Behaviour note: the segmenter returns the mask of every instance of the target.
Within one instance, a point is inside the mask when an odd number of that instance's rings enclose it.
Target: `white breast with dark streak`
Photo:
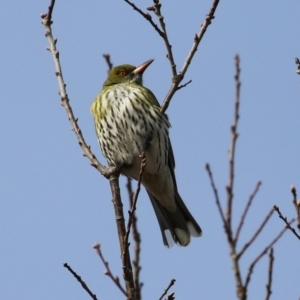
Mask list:
[[[100,131],[101,137],[99,140],[102,151],[110,165],[119,166],[125,165],[132,168],[136,163],[140,164],[139,155],[144,151],[146,155],[147,165],[147,171],[151,173],[155,173],[163,166],[168,165],[168,152],[169,148],[168,129],[170,125],[166,116],[160,112],[158,107],[153,106],[150,101],[139,89],[130,87],[130,90],[125,86],[120,84],[103,93],[101,104],[101,111],[106,113],[104,113],[100,123]]]

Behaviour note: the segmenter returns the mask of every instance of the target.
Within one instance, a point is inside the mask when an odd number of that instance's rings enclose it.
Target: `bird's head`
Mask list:
[[[133,83],[137,84],[142,85],[142,77],[143,73],[146,69],[154,60],[155,59],[151,59],[137,67],[127,64],[117,66],[111,69],[108,73],[108,77],[103,86],[108,86],[116,84],[124,83],[128,82],[129,83]]]

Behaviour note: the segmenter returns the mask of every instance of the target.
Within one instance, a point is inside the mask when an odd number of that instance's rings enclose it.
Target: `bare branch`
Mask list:
[[[268,276],[268,280],[266,286],[266,295],[265,300],[269,300],[271,296],[272,292],[271,288],[272,286],[273,268],[274,260],[274,256],[273,252],[274,252],[273,246],[270,250],[269,255],[269,261]]]
[[[163,293],[159,299],[160,300],[164,299],[163,298],[167,293],[171,287],[175,284],[176,280],[174,279],[172,279],[170,283],[166,289],[165,289]],[[169,295],[172,296],[173,296],[173,294]]]
[[[262,183],[260,180],[256,185],[256,186],[253,192],[249,197],[248,201],[245,207],[244,211],[242,215],[237,229],[236,234],[234,239],[235,243],[237,243],[239,236],[240,233],[244,223],[246,216],[254,198],[256,195]]]
[[[230,231],[227,231],[226,234],[230,251],[230,255],[232,260],[232,267],[236,283],[236,291],[238,298],[242,300],[246,300],[245,296],[247,291],[245,289],[243,285],[241,272],[239,262],[239,260],[236,253],[236,245],[232,238],[232,235]]]
[[[288,222],[286,217],[283,216],[278,206],[274,205],[274,209],[278,214],[279,218],[283,220],[286,225],[286,228],[293,232],[296,237],[300,240],[300,235],[298,235],[295,229],[291,226],[290,227],[290,222]]]
[[[51,0],[51,2],[48,8],[48,13],[46,14],[42,14],[41,17],[48,26],[51,26],[52,22],[52,13],[54,8],[55,2],[55,0]]]
[[[86,143],[81,130],[78,124],[78,119],[74,116],[66,90],[66,85],[64,81],[61,67],[59,57],[59,53],[56,47],[57,39],[54,39],[52,33],[51,22],[49,22],[48,15],[50,12],[50,17],[53,10],[53,6],[55,1],[52,0],[49,9],[49,13],[42,15],[42,24],[45,26],[46,36],[50,45],[48,49],[51,53],[54,61],[55,69],[55,73],[57,77],[59,88],[59,94],[61,98],[61,105],[65,108],[69,121],[70,121],[72,130],[75,134],[78,140],[78,142],[83,151],[83,155],[90,159],[91,165],[95,167],[101,174],[108,178],[110,174],[116,172],[116,168],[106,168],[98,161],[96,157],[92,152],[90,146],[86,144]]]
[[[240,86],[241,84],[239,79],[240,71],[239,62],[239,58],[237,55],[235,58],[236,73],[235,77],[236,87],[235,107],[234,112],[234,121],[231,127],[231,144],[229,158],[229,182],[227,186],[227,200],[226,217],[221,207],[221,206],[209,166],[208,163],[206,166],[214,192],[217,205],[219,212],[221,216],[227,239],[230,251],[230,255],[232,260],[234,274],[236,282],[236,289],[237,295],[239,299],[245,299],[246,291],[243,285],[241,274],[240,270],[239,261],[236,251],[236,242],[233,237],[231,225],[232,207],[233,192],[234,174],[234,170],[235,150],[237,135],[237,127],[239,116],[239,100]]]
[[[240,92],[240,88],[241,84],[240,79],[240,59],[237,54],[235,57],[235,62],[236,72],[235,76],[236,92],[235,98],[234,117],[233,125],[231,127],[231,143],[229,153],[229,180],[228,184],[226,188],[227,192],[227,198],[226,219],[227,225],[230,231],[231,231],[232,204],[233,200],[234,177],[235,157],[236,142],[238,137],[237,129],[239,117]]]
[[[132,215],[132,234],[135,245],[134,246],[134,259],[132,260],[133,266],[134,277],[134,281],[136,289],[137,299],[141,299],[141,290],[143,286],[143,284],[140,280],[139,276],[141,269],[140,261],[141,241],[140,233],[139,233],[137,225],[137,218],[135,212]],[[130,178],[127,178],[127,188],[129,196],[130,203],[130,207],[134,206],[133,205],[134,199],[134,193],[132,189],[131,180]]]
[[[118,233],[120,248],[122,260],[123,276],[125,282],[128,299],[135,299],[135,289],[134,285],[130,255],[129,251],[127,249],[127,245],[125,242],[126,233],[125,226],[125,222],[123,210],[123,205],[121,200],[119,184],[119,175],[111,175],[109,178],[111,190],[113,198],[112,200],[113,202],[115,212],[116,222]]]
[[[135,10],[143,16],[153,27],[158,33],[161,37],[163,37],[163,33],[159,28],[153,21],[151,15],[147,13],[145,13],[132,2],[128,0],[123,0],[127,3]],[[148,10],[151,10],[151,8],[148,8]]]
[[[142,178],[146,164],[146,159],[144,151],[140,156],[141,160],[141,163],[139,176],[136,193],[135,194],[133,198],[133,203],[129,212],[129,217],[127,225],[126,233],[124,237],[124,248],[125,250],[124,255],[126,258],[126,256],[128,252],[129,242],[128,243],[130,231],[134,216],[133,216],[136,209],[137,199],[138,201],[138,196],[140,191]]]
[[[109,267],[109,263],[105,260],[100,248],[100,244],[98,243],[96,243],[93,247],[96,251],[100,258],[106,269],[104,273],[106,275],[112,279],[112,280],[124,295],[127,297],[127,294],[123,287],[121,285],[118,277],[113,275]]]
[[[245,290],[247,290],[249,283],[250,282],[252,273],[255,266],[264,255],[273,247],[276,242],[280,239],[287,229],[287,227],[285,227],[274,239],[269,245],[265,247],[265,248],[254,260],[250,265],[248,271],[245,282]],[[287,223],[290,225],[296,220],[293,219]]]
[[[63,266],[68,269],[68,270],[78,281],[82,286],[84,290],[86,290],[89,295],[90,295],[93,300],[97,300],[97,296],[91,292],[91,291],[86,284],[76,272],[74,271],[73,270],[67,263],[63,263],[65,264]]]
[[[189,81],[182,85],[178,86],[177,91],[180,90],[180,89],[185,87],[193,81],[191,80],[189,80]]]
[[[297,227],[300,231],[300,200],[297,200],[297,193],[296,188],[295,186],[291,186],[291,190],[293,197],[293,202],[296,212],[296,218],[298,225],[297,223]]]
[[[295,58],[295,62],[297,66],[297,68],[296,73],[300,75],[300,60],[297,58]]]
[[[153,8],[155,8],[153,10],[156,15],[157,16],[160,23],[161,29],[161,30],[163,33],[163,40],[164,40],[167,51],[167,57],[170,63],[171,68],[172,72],[173,78],[176,78],[177,76],[176,64],[175,63],[172,50],[172,47],[169,41],[166,29],[166,25],[164,21],[164,17],[161,13],[161,6],[162,4],[158,2],[160,1],[155,1]]]
[[[226,235],[228,243],[230,249],[230,253],[232,260],[233,265],[233,269],[235,277],[237,290],[237,294],[240,299],[243,299],[244,291],[243,287],[241,274],[238,259],[236,254],[235,243],[232,237],[232,233],[229,229],[227,225],[226,221],[221,205],[219,198],[217,189],[216,189],[213,177],[209,164],[206,164],[206,169],[208,173],[213,191],[214,192],[216,204],[218,208]]]
[[[113,67],[113,65],[110,59],[110,54],[103,54],[103,56],[108,66],[108,70],[111,70]]]
[[[209,12],[206,16],[204,23],[200,26],[200,30],[199,33],[194,36],[194,41],[190,51],[188,54],[186,59],[180,72],[175,77],[173,76],[171,88],[165,98],[163,103],[161,107],[161,111],[164,112],[166,111],[173,96],[178,89],[178,87],[184,77],[196,51],[208,27],[211,23],[214,18],[215,18],[214,14],[216,10],[219,3],[219,0],[214,0],[214,1],[211,8]]]
[[[167,300],[175,300],[175,293],[174,292],[170,294],[169,293]]]
[[[172,78],[172,84],[170,89],[164,100],[164,101],[161,107],[161,111],[164,112],[166,111],[173,96],[177,90],[186,86],[186,84],[179,86],[181,82],[184,77],[186,72],[199,45],[207,29],[211,22],[214,17],[215,12],[219,3],[219,0],[214,0],[211,8],[209,12],[206,16],[205,22],[201,25],[199,33],[194,36],[194,42],[188,55],[184,63],[181,71],[177,74],[176,65],[172,51],[172,47],[169,41],[168,36],[166,30],[166,25],[164,21],[164,17],[161,13],[161,3],[159,3],[159,0],[155,0],[153,6],[146,8],[150,11],[153,11],[159,19],[161,30],[153,21],[151,15],[145,13],[132,2],[128,0],[123,0],[127,3],[135,10],[143,16],[149,22],[162,38],[165,43],[167,51],[167,58],[169,59],[173,77]]]
[[[127,0],[125,0],[129,5],[133,7],[133,9],[139,12],[144,18],[148,20],[153,27],[163,39],[164,40],[167,51],[167,58],[169,59],[172,72],[174,78],[178,77],[177,76],[176,65],[174,60],[172,51],[172,47],[169,41],[166,29],[166,25],[164,21],[164,17],[161,13],[161,8],[162,4],[158,2],[160,1],[159,0],[155,1],[153,6],[147,8],[147,10],[152,11],[155,13],[158,18],[160,24],[161,30],[152,20],[152,16],[147,13],[145,13],[133,3]]]
[[[210,168],[210,165],[207,163],[205,167],[208,173],[210,181],[211,186],[213,190],[217,207],[218,207],[219,213],[221,217],[224,226],[225,232],[226,230],[226,222],[222,207],[221,206],[220,200],[219,198],[218,191],[215,185],[213,176],[212,172]]]
[[[264,227],[267,223],[272,215],[274,211],[272,208],[269,213],[265,218],[263,222],[262,222],[260,226],[249,241],[246,243],[244,245],[240,252],[237,255],[237,259],[239,259],[250,245],[252,244],[259,234],[260,234]]]

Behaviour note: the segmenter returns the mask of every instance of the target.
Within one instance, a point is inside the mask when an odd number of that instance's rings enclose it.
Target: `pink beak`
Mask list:
[[[143,73],[146,69],[154,60],[155,59],[150,59],[134,69],[132,73],[135,74],[143,74]]]

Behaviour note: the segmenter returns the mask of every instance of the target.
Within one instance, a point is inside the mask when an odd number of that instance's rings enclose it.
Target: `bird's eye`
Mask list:
[[[121,70],[119,73],[119,76],[125,76],[126,75],[126,71],[125,70]]]

